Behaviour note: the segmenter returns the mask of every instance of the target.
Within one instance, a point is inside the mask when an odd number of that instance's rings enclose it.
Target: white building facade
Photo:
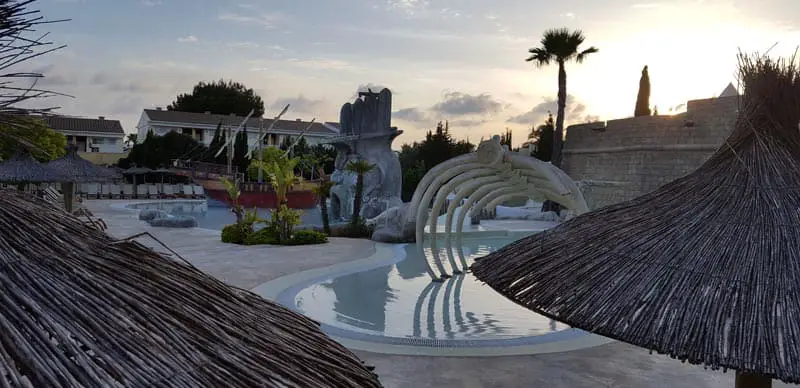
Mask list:
[[[118,154],[123,152],[124,140],[125,134],[120,121],[107,119],[102,116],[95,118],[88,118],[64,116],[44,116],[42,118],[50,128],[57,132],[64,134],[67,140],[67,144],[76,145],[80,153],[101,153]]]
[[[213,139],[217,126],[221,124],[223,129],[231,128],[235,129],[244,121],[245,117],[233,115],[219,115],[208,113],[199,113],[172,111],[157,108],[144,110],[137,125],[137,135],[139,142],[143,141],[151,130],[154,135],[162,136],[170,132],[177,132],[190,136],[202,144],[208,146]],[[309,122],[298,120],[279,120],[264,138],[264,146],[278,146],[285,141],[297,139],[308,126]],[[339,134],[339,128],[337,123],[315,123],[303,135],[309,145],[321,144],[328,139]],[[265,131],[272,123],[273,119],[250,118],[245,124],[249,143],[251,147],[257,147],[257,139],[260,126]]]

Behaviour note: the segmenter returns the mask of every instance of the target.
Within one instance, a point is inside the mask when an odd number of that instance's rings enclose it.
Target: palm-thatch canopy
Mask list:
[[[27,150],[23,149],[17,153],[8,160],[4,162],[0,163],[0,182],[15,183],[25,183],[56,182],[64,179],[64,176],[59,172],[35,160]]]
[[[323,334],[314,321],[246,291],[232,288],[185,263],[171,259],[133,242],[117,242],[104,233],[87,227],[78,220],[38,200],[13,191],[2,190],[0,194],[0,298],[0,382],[4,386],[65,387],[91,386],[128,387],[380,387],[377,378],[355,355]]]
[[[107,181],[120,178],[118,172],[114,169],[100,167],[78,156],[76,147],[70,147],[67,151],[66,155],[62,157],[49,162],[47,165],[53,169],[59,171],[68,178],[64,182],[84,183],[85,182],[96,182]]]
[[[472,266],[473,274],[518,304],[574,327],[656,351],[695,364],[738,370],[740,375],[757,375],[800,384],[800,130],[800,68],[792,61],[740,56],[740,81],[744,87],[736,128],[723,146],[696,171],[643,196],[581,215],[552,229],[518,241],[479,260]]]

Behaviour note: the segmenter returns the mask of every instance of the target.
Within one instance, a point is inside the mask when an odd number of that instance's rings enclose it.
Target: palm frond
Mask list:
[[[525,60],[528,62],[534,62],[538,66],[542,67],[543,66],[549,65],[553,58],[552,54],[548,52],[542,48],[531,48],[528,52],[532,55]]]
[[[586,56],[590,54],[595,53],[599,51],[599,49],[593,46],[591,46],[591,47],[585,50],[584,50],[576,55],[575,60],[578,63],[582,63]]]

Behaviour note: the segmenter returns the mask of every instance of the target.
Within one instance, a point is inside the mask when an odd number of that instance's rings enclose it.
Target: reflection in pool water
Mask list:
[[[128,207],[141,210],[146,209],[152,209],[163,210],[173,215],[180,216],[191,216],[196,218],[198,223],[198,227],[208,229],[221,230],[224,226],[235,222],[235,215],[230,211],[230,207],[225,203],[211,199],[204,202],[196,201],[183,201],[179,200],[143,203],[133,204]],[[301,219],[301,225],[322,225],[320,208],[315,208],[302,210]],[[268,220],[271,218],[271,209],[257,209],[261,218]]]
[[[294,308],[313,319],[334,327],[369,334],[392,337],[408,337],[432,339],[462,339],[479,340],[541,335],[563,330],[568,327],[523,308],[508,300],[487,286],[481,283],[469,273],[455,276],[442,283],[432,282],[426,271],[425,261],[413,243],[405,247],[406,258],[392,265],[330,279],[304,288],[294,298]],[[512,242],[512,237],[487,239],[463,239],[463,245],[468,264],[477,258]],[[431,251],[426,247],[425,252],[430,257]]]

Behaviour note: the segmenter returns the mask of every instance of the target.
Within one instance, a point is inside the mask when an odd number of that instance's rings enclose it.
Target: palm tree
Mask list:
[[[298,177],[293,173],[298,162],[297,158],[290,159],[284,156],[274,161],[270,164],[265,164],[264,169],[267,174],[269,181],[276,193],[277,203],[277,208],[280,209],[280,206],[287,204],[287,194],[290,188],[298,181]]]
[[[357,226],[360,219],[360,209],[362,205],[363,197],[364,175],[373,170],[376,166],[363,159],[350,161],[346,166],[344,170],[357,174],[357,180],[355,190],[355,196],[354,200],[353,213],[351,221],[351,226]]]
[[[566,28],[545,30],[540,47],[529,49],[530,56],[525,61],[533,62],[539,67],[548,66],[552,61],[559,65],[558,82],[558,101],[551,162],[557,167],[561,167],[563,142],[564,118],[567,92],[566,85],[566,78],[565,63],[573,60],[577,63],[582,63],[588,54],[600,51],[594,46],[579,52],[579,46],[586,40],[581,30],[571,31]]]
[[[327,201],[329,197],[330,190],[334,184],[331,180],[326,178],[322,179],[317,186],[312,189],[314,193],[318,199],[320,207],[323,226],[324,232],[329,235],[331,234],[329,218],[328,214]]]
[[[131,134],[127,134],[125,141],[126,145],[130,147],[132,147],[138,143],[138,135],[135,133],[129,133]]]
[[[220,180],[223,184],[227,192],[231,202],[231,210],[236,215],[236,224],[242,224],[244,216],[244,210],[243,206],[239,202],[239,198],[241,193],[236,183],[231,181],[224,177],[221,177]]]

